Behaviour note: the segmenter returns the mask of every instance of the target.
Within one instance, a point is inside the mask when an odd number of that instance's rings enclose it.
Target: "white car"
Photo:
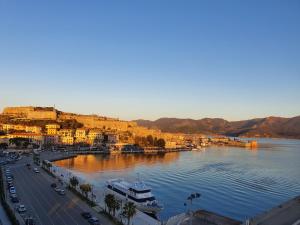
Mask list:
[[[10,187],[9,192],[12,194],[16,194],[16,190],[15,187]]]
[[[24,205],[19,205],[18,209],[17,209],[19,213],[27,212],[26,211],[26,209]]]
[[[39,170],[36,168],[34,168],[34,172],[37,173],[39,173]]]
[[[60,192],[62,190],[58,187],[57,187],[53,189],[57,192]]]

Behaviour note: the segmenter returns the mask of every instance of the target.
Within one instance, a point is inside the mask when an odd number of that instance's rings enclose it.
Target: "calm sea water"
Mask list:
[[[300,194],[300,140],[259,139],[260,146],[255,150],[232,147],[210,147],[202,151],[171,153],[163,155],[111,155],[107,156],[99,155],[83,155],[76,158],[56,162],[57,165],[68,168],[78,175],[83,177],[95,186],[102,187],[107,179],[122,177],[129,180],[134,180],[138,173],[147,184],[153,188],[153,192],[159,201],[163,203],[165,209],[160,213],[160,218],[164,220],[186,210],[184,203],[189,195],[194,192],[201,192],[201,198],[192,202],[190,208],[195,209],[201,208],[212,211],[241,220],[251,217]]]

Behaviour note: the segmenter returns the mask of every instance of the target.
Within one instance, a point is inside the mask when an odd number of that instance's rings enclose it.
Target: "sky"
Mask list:
[[[229,120],[238,120],[270,116],[280,116],[289,117],[300,115],[300,0],[294,0],[185,0],[127,0],[92,1],[37,0],[33,1],[0,0],[0,110],[7,106],[33,105],[42,106],[54,106],[63,111],[87,114],[97,114],[129,120],[138,119],[157,119],[161,117],[171,117],[200,119],[205,117],[222,118]]]

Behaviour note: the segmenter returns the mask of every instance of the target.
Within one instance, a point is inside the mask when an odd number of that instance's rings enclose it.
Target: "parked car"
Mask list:
[[[57,187],[53,189],[57,192],[60,192],[61,189]]]
[[[19,205],[17,209],[17,210],[19,213],[23,213],[26,212],[27,209],[26,209],[25,205]]]
[[[57,184],[56,183],[52,183],[51,186],[52,188],[56,188],[57,186]]]
[[[19,203],[19,201],[18,197],[12,197],[11,199],[12,203]]]
[[[6,175],[6,180],[12,180],[13,178],[13,176],[11,175],[7,176]]]
[[[34,168],[34,172],[37,173],[39,173],[39,170],[36,168]]]
[[[16,192],[16,191],[15,187],[10,187],[9,191],[11,194],[15,194]]]
[[[65,195],[65,192],[62,188],[58,193],[61,195]]]
[[[34,221],[32,217],[29,217],[25,218],[25,225],[34,225]]]
[[[92,216],[90,212],[82,212],[81,215],[83,217],[86,219],[90,219]]]
[[[9,183],[7,186],[7,188],[9,191],[11,187],[15,187],[13,185],[13,183]]]
[[[17,195],[15,194],[9,194],[10,198],[17,197]]]
[[[98,219],[99,218],[93,217],[92,217],[88,219],[88,222],[92,225],[101,225]]]

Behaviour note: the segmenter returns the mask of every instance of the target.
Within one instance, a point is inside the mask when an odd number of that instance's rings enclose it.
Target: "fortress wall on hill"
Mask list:
[[[116,129],[122,131],[127,131],[129,127],[133,127],[137,126],[136,122],[121,121],[119,120],[106,119],[98,116],[90,115],[80,115],[64,113],[59,115],[59,119],[61,120],[74,119],[83,124],[85,127],[90,128],[104,128],[108,129],[108,128],[112,129]]]
[[[36,107],[29,106],[25,107],[8,107],[4,108],[3,113],[3,114],[8,115],[30,119],[35,120],[56,120],[57,116],[56,110],[43,110],[43,108],[42,107],[38,108]]]

